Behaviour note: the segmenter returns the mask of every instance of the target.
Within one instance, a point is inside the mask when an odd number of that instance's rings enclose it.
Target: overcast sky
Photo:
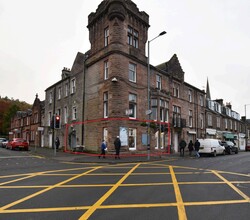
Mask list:
[[[250,118],[250,80],[249,76],[250,72],[250,0],[137,0],[133,0],[141,12],[145,11],[150,17],[149,41],[165,30],[167,34],[157,39],[150,44],[150,54],[151,64],[156,65],[167,61],[176,53],[185,74],[185,81],[200,89],[205,89],[208,77],[210,85],[211,99],[223,99],[225,103],[230,102],[234,111],[238,112],[241,116],[245,115],[245,104],[249,104],[247,108],[247,117]],[[91,12],[95,12],[102,0],[0,0],[0,95],[25,101],[32,104],[37,93],[42,101],[45,97],[45,89],[60,80],[62,67],[71,68],[76,55],[78,51],[83,53],[90,49],[89,34],[87,27],[88,16]]]

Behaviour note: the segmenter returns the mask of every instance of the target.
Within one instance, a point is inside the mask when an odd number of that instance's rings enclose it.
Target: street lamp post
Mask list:
[[[246,104],[244,105],[245,109],[245,119],[247,117],[246,114],[246,106],[250,105],[250,104]]]
[[[245,146],[246,144],[245,148],[247,145],[248,137],[248,133],[247,130],[248,132],[247,127],[247,121],[246,108],[248,105],[250,105],[250,104],[245,104],[244,106],[245,108],[245,139],[246,141]]]
[[[148,161],[150,158],[150,138],[149,125],[151,117],[151,109],[150,86],[150,42],[151,42],[157,38],[161,36],[166,34],[168,32],[164,31],[157,36],[151,40],[148,41],[148,51],[147,68],[147,91],[148,107],[147,116],[148,114],[147,131],[147,145],[148,157]]]

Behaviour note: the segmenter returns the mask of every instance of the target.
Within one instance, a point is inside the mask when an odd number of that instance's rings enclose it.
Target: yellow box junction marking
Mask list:
[[[74,210],[86,210],[86,212],[82,215],[80,219],[86,219],[94,213],[97,209],[136,208],[165,207],[174,206],[172,207],[177,207],[179,220],[187,220],[185,206],[200,206],[205,205],[207,206],[223,204],[241,204],[250,202],[249,197],[242,192],[235,186],[232,184],[239,183],[250,183],[249,181],[229,181],[219,174],[229,174],[248,177],[250,176],[248,174],[244,174],[222,171],[212,170],[197,168],[178,166],[172,166],[164,164],[159,164],[159,162],[150,162],[148,163],[133,163],[129,164],[103,165],[96,167],[96,166],[76,168],[39,172],[5,176],[0,176],[0,178],[15,177],[20,177],[17,179],[9,181],[0,184],[0,188],[46,188],[38,192],[25,197],[0,208],[0,213],[13,213],[46,212]],[[56,188],[85,187],[111,187],[111,189],[102,196],[94,205],[90,206],[62,207],[23,209],[8,209],[8,208],[32,198],[50,190]],[[150,185],[173,185],[176,201],[177,202],[165,203],[141,204],[130,204],[108,205],[102,205],[105,200],[119,187],[138,186],[147,186]],[[212,201],[194,202],[183,202],[183,201],[179,185],[184,185],[187,184],[193,185],[198,184],[224,184],[229,186],[244,198],[241,200]],[[62,172],[74,170],[83,170],[87,169],[92,169],[81,174],[67,173],[69,174],[62,173],[61,176],[71,175],[75,176],[57,184],[53,185],[29,186],[3,186],[9,183],[20,181],[24,178],[31,178],[35,176],[49,175],[53,175],[57,176],[59,172]],[[64,184],[83,175],[89,176],[100,175],[106,176],[113,175],[124,175],[117,183],[111,184],[65,185]],[[168,175],[170,174],[172,178],[171,182],[148,183],[122,184],[128,176],[137,175]],[[177,182],[176,175],[183,175],[201,174],[213,174],[220,178],[220,181],[204,182]],[[95,172],[93,172],[101,168],[117,169],[124,168],[130,169],[129,173],[110,173],[104,174],[99,171]],[[165,168],[169,168],[169,172],[146,172],[134,172],[135,169],[143,171],[143,169],[148,169],[148,168],[152,169]],[[178,170],[179,169],[186,169],[184,170]]]
[[[180,190],[178,184],[174,171],[172,166],[169,166],[170,171],[173,183],[175,194],[177,202],[177,204],[179,220],[187,220],[187,218],[184,204],[182,198]]]
[[[85,173],[79,174],[66,180],[51,186],[35,193],[25,197],[16,201],[6,205],[0,208],[0,211],[2,211],[11,207],[25,201],[34,197],[48,191],[53,189],[64,184],[69,182],[84,175],[94,171],[102,167],[100,166],[101,167],[97,167],[86,172]]]
[[[119,186],[123,183],[126,179],[140,164],[139,162],[138,164],[134,166],[131,170],[118,181],[114,186],[99,199],[95,204],[82,215],[79,219],[80,220],[85,220],[89,218],[101,205]]]
[[[250,202],[250,198],[246,195],[240,190],[236,187],[230,182],[222,176],[217,172],[216,171],[212,171],[212,172],[227,184],[241,196],[247,201]]]

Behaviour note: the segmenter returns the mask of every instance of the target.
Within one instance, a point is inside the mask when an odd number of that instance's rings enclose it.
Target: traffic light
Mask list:
[[[57,129],[61,128],[60,127],[60,117],[61,116],[57,115],[55,117],[55,124],[54,128]]]

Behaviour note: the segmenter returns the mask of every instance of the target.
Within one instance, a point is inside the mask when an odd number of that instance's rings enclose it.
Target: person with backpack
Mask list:
[[[104,141],[106,140],[103,140],[101,146],[101,154],[99,156],[99,160],[102,155],[104,159],[105,157],[105,153],[107,146],[106,142]]]
[[[180,150],[180,156],[183,156],[184,158],[184,151],[187,144],[186,143],[184,139],[183,138],[179,144]]]

